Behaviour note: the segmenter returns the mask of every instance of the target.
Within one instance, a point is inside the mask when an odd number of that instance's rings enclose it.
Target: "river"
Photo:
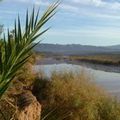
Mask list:
[[[39,64],[35,65],[35,70],[36,72],[43,71],[44,71],[44,72],[48,78],[49,77],[50,77],[52,71],[71,71],[76,72],[77,70],[77,72],[81,71],[81,70],[86,72],[92,77],[94,82],[99,86],[104,89],[109,93],[115,96],[120,98],[120,73],[111,72],[107,72],[102,70],[98,70],[88,67],[84,67],[86,66],[72,64],[64,63],[59,63],[53,64],[55,63],[50,64],[51,63],[47,64],[41,64],[41,65]]]

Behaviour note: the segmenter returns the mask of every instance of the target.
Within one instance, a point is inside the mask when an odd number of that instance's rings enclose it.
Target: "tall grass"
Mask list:
[[[92,82],[90,81],[90,77],[85,73],[77,74],[79,73],[65,72],[54,72],[49,80],[42,77],[42,79],[37,79],[35,83],[34,82],[33,93],[41,103],[43,108],[42,109],[42,117],[46,116],[44,120],[119,120],[120,118],[120,103],[110,97],[102,90],[98,87]]]
[[[105,54],[93,55],[79,56],[71,56],[70,55],[69,60],[74,60],[79,62],[83,61],[84,62],[88,62],[94,64],[110,65],[115,65],[116,66],[120,65],[120,55],[118,54],[114,54],[110,53],[112,54]]]

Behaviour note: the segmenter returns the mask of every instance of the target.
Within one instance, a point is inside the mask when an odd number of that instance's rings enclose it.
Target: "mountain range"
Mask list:
[[[37,52],[41,52],[48,53],[56,54],[69,55],[81,55],[96,54],[116,54],[120,53],[120,45],[108,46],[103,47],[97,46],[84,45],[76,44],[61,45],[59,44],[39,44],[33,49]]]

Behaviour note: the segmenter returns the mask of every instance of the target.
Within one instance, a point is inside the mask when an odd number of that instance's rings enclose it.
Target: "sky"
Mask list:
[[[47,26],[51,26],[51,28],[45,35],[38,39],[41,39],[43,43],[65,44],[78,44],[89,45],[104,46],[120,44],[120,0],[62,0],[62,1],[59,7],[58,6],[58,11],[54,18],[48,22]],[[4,24],[5,31],[8,27],[12,30],[14,23],[14,21],[17,17],[19,13],[22,22],[22,26],[24,26],[25,20],[25,14],[27,9],[28,9],[30,13],[34,5],[36,9],[40,8],[42,14],[49,4],[53,3],[53,0],[3,0],[0,4],[0,24]]]

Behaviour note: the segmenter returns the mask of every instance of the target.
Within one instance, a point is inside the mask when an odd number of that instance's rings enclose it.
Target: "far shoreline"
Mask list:
[[[78,65],[88,68],[91,68],[95,70],[99,70],[103,71],[108,72],[120,73],[120,66],[112,65],[106,65],[102,64],[92,63],[84,61],[80,61],[65,59],[60,59],[60,60],[53,57],[46,57],[48,58],[44,58],[40,60],[37,60],[36,65],[41,65],[56,64],[60,64],[64,63]]]

